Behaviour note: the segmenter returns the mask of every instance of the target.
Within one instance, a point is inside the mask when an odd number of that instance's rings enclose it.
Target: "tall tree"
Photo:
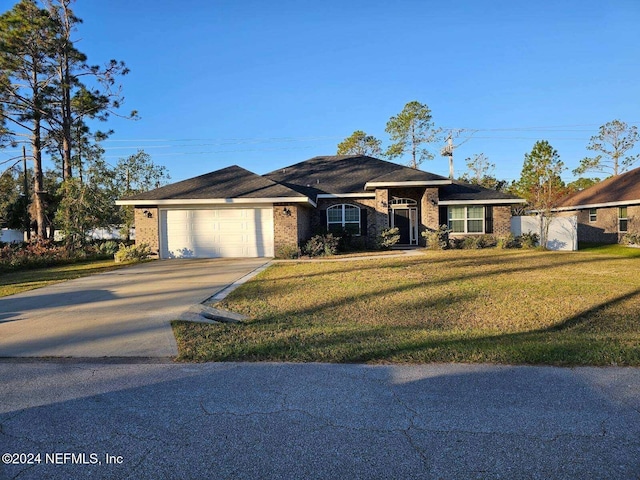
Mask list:
[[[370,135],[367,135],[364,131],[358,130],[337,145],[337,155],[353,155],[378,156],[382,153],[381,146],[381,141]]]
[[[579,175],[589,171],[599,172],[611,175],[617,175],[625,172],[635,163],[640,159],[640,154],[626,155],[633,148],[640,138],[637,127],[631,126],[619,120],[613,120],[600,127],[598,135],[592,136],[586,149],[599,153],[593,157],[587,157],[582,160],[578,168],[572,171],[575,175]]]
[[[0,17],[0,146],[6,138],[15,143],[21,134],[28,138],[34,164],[34,191],[31,211],[37,222],[37,234],[45,238],[47,219],[54,218],[47,211],[58,191],[45,191],[42,167],[42,149],[60,160],[63,181],[72,179],[74,165],[82,172],[83,148],[85,153],[90,149],[82,140],[88,131],[86,121],[92,119],[105,120],[122,106],[123,97],[115,79],[129,72],[123,62],[112,60],[102,67],[88,65],[86,56],[76,48],[76,41],[71,37],[81,20],[75,16],[70,7],[74,0],[41,0],[47,8],[40,8],[35,0],[22,0]],[[74,195],[72,187],[60,190],[64,194]],[[135,111],[129,117],[137,117]]]
[[[24,177],[24,173],[20,173],[17,167],[14,166],[0,173],[0,228],[22,229],[25,225],[25,213],[28,202],[28,197],[23,193]]]
[[[412,156],[408,165],[415,169],[425,160],[433,159],[434,155],[425,148],[427,144],[439,141],[440,129],[435,129],[429,107],[416,101],[411,101],[405,105],[403,109],[398,115],[391,117],[387,123],[385,131],[389,134],[392,143],[385,154],[392,160],[408,153]]]
[[[66,246],[69,250],[74,250],[82,247],[86,242],[90,230],[105,227],[111,227],[119,223],[118,209],[115,205],[115,201],[118,197],[118,190],[115,184],[115,168],[110,167],[103,158],[104,151],[97,138],[91,141],[88,134],[76,140],[76,144],[84,145],[83,160],[76,176],[63,181],[57,190],[59,203],[55,216],[56,224],[65,236]]]
[[[578,192],[597,184],[602,180],[599,178],[589,178],[581,177],[567,184],[567,189],[572,192]]]
[[[483,177],[490,176],[495,169],[495,164],[491,163],[488,158],[484,153],[475,154],[471,157],[466,158],[465,162],[467,166],[467,171],[463,176],[468,179],[469,183],[474,182],[472,183],[478,184],[482,181]]]
[[[498,180],[493,174],[495,168],[495,164],[491,163],[488,158],[484,153],[479,153],[465,159],[467,170],[460,178],[460,180],[471,184],[479,185],[486,188],[503,191],[507,186],[507,180]]]
[[[74,137],[73,132],[83,127],[85,119],[97,119],[105,122],[111,114],[120,107],[123,99],[121,89],[116,86],[116,78],[130,72],[124,63],[111,59],[104,67],[87,65],[87,56],[76,48],[72,35],[82,20],[75,16],[70,7],[73,0],[45,0],[48,11],[56,27],[55,50],[51,63],[56,75],[52,90],[52,109],[49,121],[62,161],[63,180],[71,178],[72,174]],[[81,78],[88,79],[92,86],[82,82]],[[137,117],[136,112],[131,112],[130,117]]]
[[[33,208],[35,219],[37,223],[37,235],[46,238],[46,227],[42,165],[43,131],[47,113],[48,97],[54,75],[48,60],[53,55],[54,45],[55,26],[46,10],[39,8],[34,0],[22,0],[10,10],[0,16],[0,100],[3,119],[11,124],[11,132],[18,136],[16,130],[23,130],[31,146],[33,162],[34,185]]]
[[[119,160],[115,169],[115,184],[118,190],[117,193],[120,198],[139,193],[145,192],[159,187],[166,183],[170,178],[166,167],[154,163],[150,155],[139,149],[137,153],[125,158]],[[127,206],[121,206],[121,216],[122,232],[128,239],[130,230],[134,223],[134,214],[133,207]]]
[[[544,139],[535,143],[530,153],[525,154],[521,177],[517,183],[517,190],[528,202],[529,207],[534,210],[542,217],[543,225],[541,245],[546,246],[551,218],[554,216],[554,209],[561,199],[565,197],[568,192],[560,176],[565,167],[559,156],[558,152]]]

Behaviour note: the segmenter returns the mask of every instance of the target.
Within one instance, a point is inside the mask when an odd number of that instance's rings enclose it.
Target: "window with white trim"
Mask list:
[[[484,233],[484,206],[450,206],[448,209],[448,226],[452,233]]]
[[[391,200],[390,204],[393,206],[415,206],[417,205],[417,201],[412,199],[406,198],[399,198],[395,197]]]
[[[327,232],[341,234],[339,233],[346,232],[353,235],[360,235],[360,227],[361,221],[360,208],[354,205],[346,204],[340,204],[327,208]]]
[[[593,208],[589,209],[589,222],[591,222],[592,223],[597,221],[597,210],[596,208]]]
[[[628,220],[627,207],[619,207],[618,217],[619,227],[619,232],[627,232],[628,230]]]

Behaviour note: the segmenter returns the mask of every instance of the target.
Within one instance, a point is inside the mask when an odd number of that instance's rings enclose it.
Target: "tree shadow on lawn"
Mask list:
[[[270,267],[267,274],[263,274],[251,280],[252,283],[261,284],[275,281],[307,279],[337,274],[356,273],[365,277],[369,272],[390,269],[410,269],[414,267],[433,267],[437,269],[439,265],[450,266],[457,268],[469,267],[478,269],[477,273],[447,278],[444,282],[508,273],[526,272],[546,269],[585,264],[592,264],[625,259],[619,258],[610,258],[605,256],[589,257],[578,255],[574,252],[533,252],[524,254],[518,252],[509,254],[486,255],[457,255],[456,257],[426,258],[397,259],[366,260],[343,263],[331,262],[331,268],[326,268],[316,272],[308,270],[314,266],[324,266],[328,264],[304,262],[288,264],[277,264]],[[526,266],[520,264],[533,258],[537,260],[534,265]],[[497,270],[486,270],[486,267],[499,266],[504,267]],[[279,274],[277,268],[284,268],[287,274]],[[292,267],[297,267],[293,273],[288,273]],[[557,259],[562,256],[561,262]]]
[[[608,326],[608,330],[614,330],[612,323],[616,320],[605,315],[607,310],[617,307],[630,300],[640,301],[640,288],[592,307],[549,327],[522,332],[466,337],[462,333],[459,338],[441,339],[429,339],[410,345],[372,350],[364,355],[349,361],[368,362],[393,361],[397,358],[407,358],[409,362],[414,358],[418,361],[429,360],[429,355],[423,355],[431,350],[436,360],[469,361],[476,357],[482,361],[491,361],[513,363],[546,363],[560,365],[594,364],[605,365],[613,363],[640,365],[640,343],[625,349],[621,345],[613,347],[615,334],[607,335],[607,339],[601,339],[587,331],[580,331],[581,327],[587,327],[589,323],[598,321],[599,327]],[[628,315],[637,323],[640,319],[638,309],[629,309]],[[447,351],[443,358],[436,351]]]
[[[621,334],[615,332],[615,316],[607,316],[607,310],[620,307],[629,300],[640,301],[640,287],[630,292],[599,304],[551,326],[523,332],[487,334],[481,331],[457,332],[436,329],[429,330],[429,325],[417,326],[346,325],[342,331],[337,323],[326,329],[319,325],[317,331],[309,331],[304,322],[286,322],[281,315],[263,318],[249,324],[229,326],[244,340],[236,346],[227,345],[224,352],[211,349],[212,358],[192,358],[196,360],[247,360],[316,361],[338,363],[367,363],[478,362],[567,365],[640,365],[640,344],[624,346],[620,341]],[[607,333],[603,335],[580,329],[591,322],[597,322]],[[254,341],[250,332],[241,332],[245,328],[272,332],[266,337],[259,332]],[[632,322],[639,320],[636,307],[628,307],[628,314]],[[297,312],[296,316],[321,312],[323,307],[305,312]],[[472,294],[457,298],[466,301],[473,299]],[[439,301],[435,299],[425,304],[425,308]],[[189,360],[189,354],[182,359]]]
[[[525,266],[519,264],[515,265],[511,262],[497,261],[489,262],[494,265],[499,265],[503,268],[488,270],[479,268],[488,264],[483,257],[477,257],[478,263],[465,266],[479,266],[471,272],[466,272],[453,276],[422,276],[410,284],[400,286],[396,284],[383,289],[377,288],[369,293],[361,293],[340,298],[340,304],[384,296],[411,290],[442,286],[458,282],[507,274],[525,273],[535,271],[562,267],[592,264],[609,261],[605,258],[585,258],[564,254],[566,259],[561,262],[550,260],[546,261],[542,258],[534,264]],[[414,267],[431,267],[433,263],[414,260],[410,261],[385,263],[381,265],[369,265],[363,268],[348,267],[328,270],[308,275],[300,272],[294,275],[267,277],[258,277],[234,292],[221,305],[223,309],[230,302],[242,300],[251,284],[257,286],[258,291],[251,290],[251,294],[258,294],[262,297],[267,297],[292,293],[281,283],[290,280],[297,282],[302,282],[309,278],[327,276],[344,273],[354,273],[365,277],[358,282],[362,285],[366,284],[366,271],[378,271],[390,268],[410,269]],[[337,304],[334,300],[330,299],[315,306],[313,310],[331,307]],[[280,312],[280,315],[299,314],[295,308],[295,301],[292,300],[293,310]],[[251,302],[254,298],[245,298],[243,299]],[[403,279],[408,280],[406,274]]]

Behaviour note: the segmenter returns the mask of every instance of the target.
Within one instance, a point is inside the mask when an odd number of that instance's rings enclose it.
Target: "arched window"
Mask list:
[[[354,205],[346,204],[340,204],[327,208],[327,230],[331,233],[339,234],[345,232],[355,235],[360,235],[361,213],[360,208]]]

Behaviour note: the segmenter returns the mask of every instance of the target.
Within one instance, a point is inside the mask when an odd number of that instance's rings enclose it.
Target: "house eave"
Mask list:
[[[345,198],[375,198],[376,195],[375,192],[362,192],[360,193],[354,193],[320,194],[317,195],[317,199]]]
[[[525,204],[528,202],[523,199],[487,199],[485,200],[443,200],[438,202],[438,204],[443,206],[456,205],[504,205],[521,204]]]
[[[452,180],[433,180],[429,181],[411,181],[389,182],[366,182],[364,189],[367,190],[373,190],[377,188],[407,187],[422,187],[437,186],[448,185],[452,184]]]
[[[636,199],[634,200],[627,200],[612,202],[608,202],[589,204],[578,205],[574,206],[560,207],[554,209],[551,211],[558,212],[567,211],[582,210],[594,208],[600,208],[615,207],[633,205],[640,205],[640,199]]]
[[[218,205],[241,204],[263,204],[286,203],[307,203],[315,207],[317,206],[316,202],[307,197],[269,197],[267,198],[224,198],[202,199],[171,199],[149,200],[116,200],[116,205],[129,206],[162,206],[185,205]]]

